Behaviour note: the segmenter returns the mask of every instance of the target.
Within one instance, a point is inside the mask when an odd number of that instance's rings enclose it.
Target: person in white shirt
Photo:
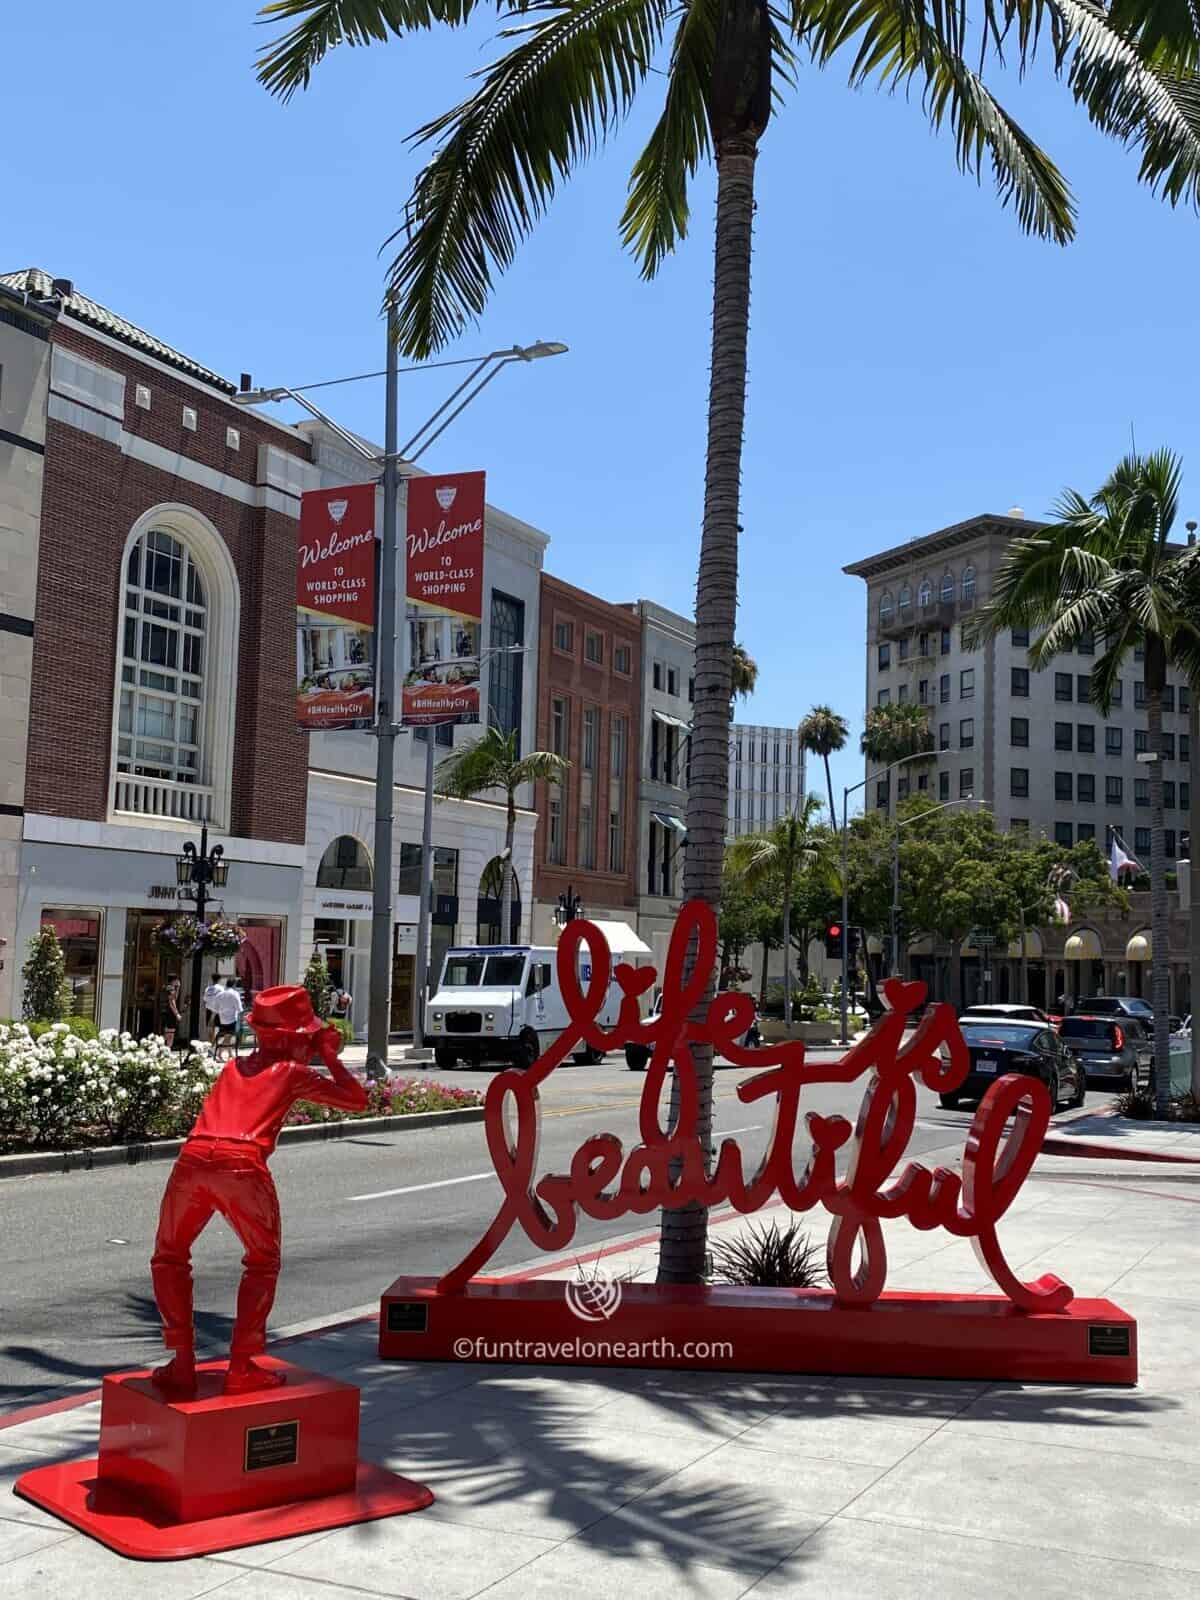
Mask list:
[[[219,1024],[216,1005],[216,998],[222,991],[225,979],[216,975],[205,988],[202,995],[203,1002],[207,1016],[207,1027],[210,1044],[215,1041]]]
[[[237,989],[231,985],[225,986],[222,979],[222,986],[218,991],[214,1004],[217,1020],[216,1049],[219,1053],[222,1046],[232,1046],[236,1051],[238,1025],[243,1009],[241,996]]]

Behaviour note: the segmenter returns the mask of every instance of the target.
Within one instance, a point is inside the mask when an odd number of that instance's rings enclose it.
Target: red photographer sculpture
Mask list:
[[[284,1378],[253,1361],[264,1349],[267,1320],[274,1298],[280,1263],[281,1230],[277,1195],[267,1164],[289,1110],[302,1099],[354,1111],[366,1108],[367,1092],[337,1058],[341,1035],[315,1018],[306,990],[297,986],[281,986],[260,991],[248,1019],[259,1045],[248,1057],[229,1060],[213,1086],[174,1166],[163,1197],[151,1269],[155,1296],[163,1324],[163,1339],[173,1358],[154,1373],[154,1383],[167,1394],[185,1396],[196,1392],[191,1257],[192,1245],[216,1211],[224,1217],[245,1248],[225,1393],[240,1393],[275,1386]],[[316,1047],[330,1076],[307,1065]]]

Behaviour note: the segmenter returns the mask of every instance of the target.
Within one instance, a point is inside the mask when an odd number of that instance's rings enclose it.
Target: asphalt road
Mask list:
[[[148,1264],[168,1163],[0,1181],[0,1411],[96,1384],[103,1374],[160,1360],[157,1315],[150,1288]],[[460,1259],[483,1232],[502,1196],[486,1150],[482,1123],[361,1137],[281,1148],[271,1160],[283,1212],[284,1260],[271,1326],[275,1329],[372,1303],[397,1274],[442,1272]],[[576,1146],[588,1135],[612,1130],[628,1148],[637,1140],[637,1106],[643,1080],[613,1054],[597,1067],[564,1066],[542,1087],[543,1119],[539,1172],[563,1171]],[[195,1250],[197,1328],[201,1350],[221,1354],[228,1338],[240,1266],[240,1246],[220,1219],[214,1219]],[[736,1086],[749,1072],[724,1068],[717,1074],[715,1132],[737,1136],[750,1171],[769,1138],[771,1114],[768,1104],[745,1105],[736,1098]],[[910,1154],[944,1150],[947,1165],[960,1157],[971,1110],[941,1111],[933,1094],[919,1087],[920,1107]],[[575,1242],[582,1250],[612,1236],[654,1230],[658,1215],[601,1223],[581,1216]],[[802,1109],[855,1116],[863,1085],[806,1089]],[[488,1270],[527,1261],[536,1253],[524,1235],[513,1233]],[[446,1080],[483,1089],[491,1073],[458,1071]]]

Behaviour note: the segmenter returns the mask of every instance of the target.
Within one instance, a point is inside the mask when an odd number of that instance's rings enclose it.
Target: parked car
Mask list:
[[[651,1048],[643,1044],[630,1043],[625,1046],[626,1063],[630,1071],[641,1072],[647,1069],[652,1053]],[[758,1015],[756,1010],[755,1018],[749,1029],[737,1042],[744,1048],[757,1048],[761,1043]],[[652,1008],[645,1020],[649,1022],[656,1020],[661,1014],[661,993],[656,997]]]
[[[979,1099],[997,1078],[1011,1072],[1037,1077],[1046,1085],[1055,1109],[1064,1101],[1071,1108],[1083,1105],[1086,1089],[1086,1073],[1080,1060],[1064,1045],[1052,1027],[1043,1024],[986,1019],[964,1020],[959,1024],[970,1055],[969,1075],[959,1089],[939,1095],[942,1108],[954,1109],[961,1098]]]
[[[1111,1016],[1092,1017],[1076,1015],[1064,1018],[1059,1038],[1081,1061],[1088,1079],[1135,1089],[1149,1080],[1153,1059],[1153,1039],[1138,1019],[1123,1015],[1119,1020]]]
[[[1139,996],[1095,996],[1079,999],[1072,1008],[1073,1014],[1086,1015],[1126,1015],[1141,1021],[1147,1032],[1153,1035],[1154,1013],[1152,1004]],[[1182,1019],[1171,1014],[1168,1019],[1170,1031],[1175,1032],[1182,1026]]]

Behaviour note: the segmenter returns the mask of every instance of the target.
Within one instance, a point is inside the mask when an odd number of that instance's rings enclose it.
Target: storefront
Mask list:
[[[193,902],[182,899],[175,881],[174,856],[151,852],[61,845],[26,841],[23,852],[24,895],[17,937],[19,953],[43,923],[53,924],[61,942],[76,1011],[103,1027],[118,1027],[138,1035],[160,1030],[163,988],[173,975],[182,980],[181,1010],[188,1015],[193,963],[160,954],[153,934],[159,924],[194,912]],[[237,957],[202,962],[202,987],[218,972],[235,978],[248,1003],[256,991],[294,976],[297,969],[302,873],[300,866],[237,859],[238,840],[227,845],[230,864],[228,885],[211,904],[211,913],[233,919],[246,930],[246,940]]]

